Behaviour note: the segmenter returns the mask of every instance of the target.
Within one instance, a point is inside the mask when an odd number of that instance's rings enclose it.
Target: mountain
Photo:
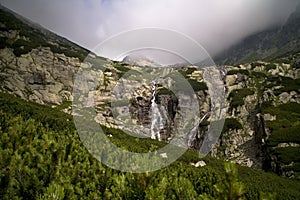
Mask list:
[[[0,15],[0,29],[3,33],[13,31],[12,33],[4,35],[2,34],[0,39],[2,48],[8,46],[13,47],[15,55],[19,55],[24,54],[28,52],[32,49],[39,47],[49,47],[54,52],[58,53],[62,53],[62,52],[66,55],[77,57],[82,60],[86,57],[89,51],[75,44],[64,38],[60,37],[37,24],[32,22],[13,12],[0,5],[1,12]]]
[[[258,60],[271,61],[276,60],[276,59],[300,52],[300,3],[293,14],[291,14],[287,21],[283,26],[279,27],[274,27],[268,30],[263,31],[259,33],[254,34],[244,39],[239,43],[231,47],[215,57],[215,62],[221,64],[233,64],[251,62]]]
[[[134,65],[146,67],[148,66],[149,67],[162,67],[161,65],[150,59],[142,56],[133,55],[135,56],[127,56],[121,61],[124,63],[130,65]]]
[[[250,199],[274,198],[281,199],[295,199],[299,198],[300,156],[299,126],[300,108],[300,64],[297,60],[299,53],[290,53],[283,59],[272,62],[264,62],[256,61],[251,63],[217,68],[211,67],[200,69],[195,66],[157,69],[135,65],[128,63],[112,61],[99,57],[76,45],[1,7],[0,36],[1,40],[0,53],[0,155],[1,159],[0,164],[0,198],[22,197],[26,199],[46,199],[54,196],[68,199],[85,197],[89,199],[148,199],[160,197],[164,199],[180,199],[197,198],[224,199],[224,196],[232,194]],[[187,132],[179,136],[176,145],[190,148],[185,154],[169,166],[155,172],[141,173],[124,173],[109,168],[100,163],[89,153],[81,140],[82,135],[76,133],[74,122],[79,116],[85,122],[85,110],[89,114],[94,113],[93,122],[101,126],[106,136],[117,146],[129,151],[145,153],[157,151],[171,141],[179,125],[190,128]],[[214,114],[215,109],[227,116],[220,136],[208,156],[200,159],[198,153],[200,147],[211,138],[210,127],[219,123]],[[112,160],[120,166],[126,161],[115,159],[118,155],[117,151],[112,151]],[[190,86],[197,101],[192,103],[186,84]],[[161,141],[150,139],[153,127],[157,128],[155,135]],[[231,161],[239,165],[226,165],[223,169],[224,161]],[[137,171],[139,165],[133,161],[130,165]],[[224,95],[223,103],[215,100]],[[91,128],[88,133],[93,135],[95,131]],[[102,146],[97,144],[94,150]],[[193,115],[198,110],[199,116]],[[170,154],[163,154],[166,159]],[[240,185],[245,185],[242,192]],[[231,184],[234,188],[228,189]]]

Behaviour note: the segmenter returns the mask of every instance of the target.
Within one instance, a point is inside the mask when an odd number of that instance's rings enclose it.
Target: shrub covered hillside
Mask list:
[[[300,182],[244,167],[227,164],[222,161],[207,157],[203,160],[208,164],[203,167],[197,168],[189,163],[200,161],[197,153],[189,150],[177,161],[170,166],[155,172],[143,174],[123,173],[106,167],[92,157],[83,146],[76,133],[71,116],[60,111],[49,107],[27,102],[7,94],[1,93],[0,98],[0,158],[0,199],[7,199],[297,199],[300,195]],[[114,134],[112,142],[134,151],[148,151],[150,146],[146,147],[135,140],[127,137],[122,131],[106,128],[106,134]],[[161,142],[146,139],[146,143],[153,146],[161,146]]]
[[[14,54],[18,56],[25,54],[29,52],[33,49],[39,47],[50,47],[53,52],[59,53],[63,53],[68,56],[72,57],[78,57],[81,61],[86,57],[89,51],[63,38],[59,37],[55,34],[50,32],[38,25],[34,24],[34,23],[8,11],[0,5],[0,21],[1,25],[0,30],[2,32],[9,32],[13,34],[7,35],[2,35],[1,33],[0,39],[1,43],[0,45],[0,49],[7,47],[10,47],[14,49]]]

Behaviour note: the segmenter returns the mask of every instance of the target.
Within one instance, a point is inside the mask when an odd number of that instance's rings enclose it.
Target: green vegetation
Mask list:
[[[204,91],[208,90],[207,84],[204,82],[199,82],[195,80],[190,78],[189,75],[190,75],[195,71],[198,69],[190,67],[186,69],[184,69],[178,70],[179,73],[187,80],[188,80],[189,83],[195,92],[200,91]]]
[[[236,70],[231,70],[227,72],[227,75],[234,75],[239,73],[243,75],[247,75],[248,76],[250,74],[248,70],[243,70],[240,69]]]
[[[0,49],[4,49],[7,45],[6,43],[7,43],[8,38],[4,37],[0,37]]]
[[[192,74],[192,73],[198,69],[190,67],[189,68],[185,68],[185,69],[178,70],[178,72],[186,78],[188,78],[188,76]]]
[[[112,72],[118,76],[118,78],[130,78],[132,76],[136,76],[134,80],[141,79],[141,72],[129,68],[131,67],[127,64],[122,63],[115,61],[112,62],[113,71],[107,68],[105,71],[109,71]]]
[[[117,73],[119,77],[121,77],[127,73],[129,70],[130,72],[130,68],[126,67],[127,66],[122,64],[118,62],[116,62],[114,61],[112,65],[112,66],[119,71]]]
[[[39,31],[40,27],[36,28],[35,25],[28,25],[28,23],[18,19],[12,14],[1,9],[0,12],[0,22],[6,26],[0,29],[0,31],[9,31],[14,30],[18,31],[20,36],[24,36],[27,40],[21,39],[10,39],[2,37],[1,42],[0,48],[8,47],[13,49],[14,54],[18,57],[29,52],[33,49],[40,47],[49,47],[53,53],[57,53],[64,54],[69,57],[75,57],[82,61],[85,59],[89,52],[86,50],[70,42],[65,39],[60,39],[54,34],[47,31],[43,32]],[[54,45],[55,42],[61,45]]]
[[[134,137],[129,135],[118,129],[103,127],[105,126],[101,126],[102,130],[106,133],[112,135],[111,142],[112,142],[117,146],[132,152],[144,153],[148,153],[150,149],[153,151],[158,149],[161,148],[167,144],[156,140],[151,140],[151,142],[150,143],[149,139],[142,138],[138,138],[138,139]]]
[[[268,71],[273,69],[273,70],[277,68],[276,64],[270,63],[272,64],[267,64],[265,67],[266,70]]]
[[[225,163],[226,181],[222,183],[215,185],[216,188],[219,196],[218,199],[223,200],[240,199],[243,197],[244,191],[244,185],[240,182],[238,180],[238,175],[237,168],[231,163]]]
[[[289,164],[293,162],[299,164],[300,162],[300,147],[285,147],[283,148],[276,148],[275,151],[278,155],[279,154],[280,161],[284,163],[285,164]],[[294,168],[293,170],[295,170]],[[298,172],[300,172],[299,170]]]
[[[40,46],[39,44],[34,42],[22,40],[23,39],[19,39],[15,41],[11,46],[13,49],[14,54],[18,57],[20,57],[20,55],[25,54],[26,54],[31,51],[31,50]]]
[[[112,65],[114,68],[121,72],[125,73],[129,71],[130,71],[130,67],[129,69],[126,64],[122,64],[118,62],[114,61]]]
[[[103,166],[89,154],[79,139],[75,131],[71,116],[52,108],[24,101],[7,94],[0,94],[0,105],[0,154],[1,158],[0,165],[0,199],[18,198],[27,199],[47,199],[54,196],[58,199],[152,199],[156,198],[167,199],[221,199],[225,197],[236,199],[242,197],[248,199],[261,199],[266,193],[271,195],[276,194],[276,199],[295,199],[300,195],[299,191],[300,183],[273,175],[240,166],[226,165],[226,169],[222,168],[225,162],[207,157],[203,159],[208,165],[201,168],[196,168],[188,163],[197,162],[199,158],[196,152],[188,151],[177,161],[165,168],[155,172],[142,174],[122,173]],[[119,130],[102,127],[105,133],[114,136],[110,138],[116,145],[135,152],[146,152],[160,148],[165,144],[154,140],[131,137]]]
[[[230,106],[231,110],[233,108],[238,108],[236,107],[240,106],[244,105],[244,98],[250,95],[253,95],[254,94],[254,90],[253,92],[252,90],[248,88],[245,88],[243,89],[234,90],[229,94],[228,99],[229,101],[230,99]]]
[[[251,77],[254,79],[264,79],[267,75],[265,73],[261,72],[256,72],[254,70],[251,74]]]
[[[280,143],[287,143],[291,142],[300,144],[300,135],[299,131],[300,129],[300,125],[290,127],[286,127],[286,126],[290,126],[290,124],[279,124],[283,127],[279,127],[278,129],[274,129],[274,126],[278,126],[279,125],[278,122],[276,123],[269,123],[270,127],[272,127],[272,135],[269,139],[268,141],[270,146],[275,146],[279,144]]]
[[[64,101],[63,103],[55,107],[56,109],[61,110],[68,108],[72,106],[72,101]]]
[[[229,131],[230,130],[238,130],[243,128],[242,126],[236,119],[232,118],[226,118],[224,125],[223,130],[222,132],[224,133]]]
[[[276,116],[276,120],[272,121],[268,121],[266,124],[267,128],[272,132],[267,142],[270,149],[271,153],[277,155],[278,161],[285,164],[289,164],[294,161],[294,165],[288,168],[284,168],[283,171],[289,170],[288,171],[292,170],[298,174],[300,171],[299,167],[300,161],[300,148],[298,147],[275,148],[278,144],[283,143],[293,143],[300,144],[300,131],[299,133],[300,127],[300,105],[296,103],[291,103],[283,104],[279,106],[275,107],[268,103],[262,104],[262,113],[269,113],[272,115]]]
[[[202,82],[198,82],[198,81],[192,79],[188,79],[188,81],[191,86],[195,92],[208,90],[208,88],[206,84],[207,83]]]
[[[256,62],[252,63],[251,64],[251,68],[253,69],[258,66],[264,66],[264,64]]]
[[[11,14],[1,9],[0,14],[0,22],[6,25],[4,26],[6,27],[1,27],[1,31],[18,30],[21,28],[22,24],[19,20],[15,20],[17,19]]]
[[[71,123],[72,119],[72,116],[59,111],[56,109],[52,109],[47,106],[40,105],[25,101],[21,99],[12,96],[12,95],[4,93],[0,93],[0,106],[1,110],[5,113],[9,113],[14,116],[20,116],[25,119],[31,119],[36,120],[56,131],[64,130],[68,130],[70,131],[75,129],[74,123]]]
[[[299,125],[300,113],[300,105],[296,103],[292,102],[292,103],[283,104],[277,107],[272,106],[268,104],[264,104],[262,108],[262,114],[269,113],[276,116],[276,120],[274,121],[267,122],[268,127],[269,127],[272,132],[275,131],[280,132],[280,129],[291,128],[293,128],[291,130]],[[285,131],[288,132],[290,131]]]
[[[171,86],[173,87],[171,88],[170,89],[176,93],[176,91],[185,92],[190,92],[189,88],[185,88],[188,87],[190,85],[192,88],[194,92],[203,91],[205,91],[204,92],[208,90],[207,84],[204,82],[199,82],[193,79],[189,78],[184,78],[181,73],[172,73],[167,76],[169,76],[175,80],[176,80],[175,84]],[[178,71],[180,72],[180,70]]]
[[[79,52],[78,51],[66,48],[62,48],[55,45],[51,45],[47,44],[46,47],[50,47],[51,51],[54,53],[63,54],[68,57],[73,57],[77,58],[81,61],[83,62],[86,57],[87,57],[87,53]]]
[[[288,77],[278,76],[280,77],[274,76],[269,76],[267,80],[268,82],[266,88],[271,88],[277,86],[281,86],[281,88],[277,89],[274,90],[274,94],[277,95],[279,95],[284,92],[288,92],[288,93],[293,91],[300,92],[300,79],[295,79]]]
[[[70,106],[72,102],[66,102],[55,108],[40,105],[25,101],[8,94],[0,93],[0,199],[229,199],[297,199],[300,195],[300,182],[244,167],[234,165],[210,157],[200,158],[208,164],[204,167],[196,168],[189,163],[200,161],[198,153],[190,150],[171,165],[155,172],[139,174],[118,172],[103,165],[90,155],[76,132],[72,116],[59,111]],[[276,116],[276,120],[265,123],[272,133],[267,142],[267,146],[280,162],[286,164],[282,171],[288,171],[292,170],[300,175],[300,147],[276,148],[279,143],[300,143],[299,137],[300,119],[300,105],[296,103],[289,103],[274,107],[268,102],[261,106],[262,113],[269,113]],[[21,38],[10,39],[5,37],[0,37],[0,49],[7,47],[12,48],[15,55],[19,56],[39,47],[49,47],[52,52],[78,58],[83,62],[88,52],[63,39],[55,37],[51,34],[27,25],[10,14],[0,10],[0,22],[6,26],[0,28],[1,31],[17,30]],[[160,149],[167,144],[147,138],[136,138],[129,135],[120,130],[101,126],[106,135],[110,135],[109,140],[117,146],[132,152],[146,153]],[[295,79],[277,76],[267,76],[265,72],[256,72],[245,70],[230,70],[227,75],[242,74],[257,79],[266,81],[262,87],[271,88],[278,85],[283,86],[273,92],[278,95],[284,92],[299,91],[299,79]],[[189,75],[195,72],[195,67],[179,71],[185,79],[178,78],[179,82],[175,88],[183,91],[187,80],[195,92],[208,90],[206,83],[191,79]],[[103,65],[107,62],[101,58],[92,60],[93,67],[107,72],[111,71],[120,77],[131,69],[126,65],[116,62],[112,64],[116,70],[105,69]],[[247,88],[232,91],[229,95],[231,109],[244,104],[244,98],[255,93],[252,89]],[[241,124],[236,118],[227,118],[225,122],[223,133],[243,129]],[[297,58],[282,58],[279,62],[291,63],[294,68],[300,67]],[[171,90],[164,88],[158,88],[158,94],[173,94]],[[128,101],[116,101],[114,105],[119,106],[127,105]],[[276,65],[268,64],[266,70],[275,69]],[[210,122],[204,121],[199,126],[207,126]],[[252,67],[262,65],[259,63],[253,63]],[[250,56],[256,57],[255,51]],[[132,73],[140,74],[136,70]]]

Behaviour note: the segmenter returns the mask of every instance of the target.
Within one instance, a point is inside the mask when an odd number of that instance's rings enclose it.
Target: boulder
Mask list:
[[[202,167],[206,166],[206,165],[205,161],[201,161],[203,160],[199,161],[196,163],[190,163],[191,165],[197,167],[195,168]]]

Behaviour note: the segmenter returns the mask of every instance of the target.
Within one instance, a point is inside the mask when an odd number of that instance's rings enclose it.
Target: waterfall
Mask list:
[[[188,147],[192,147],[192,143],[194,140],[198,132],[199,125],[205,120],[210,113],[211,112],[209,112],[205,114],[196,124],[189,132],[188,143]]]
[[[205,114],[202,118],[194,122],[194,126],[190,129],[189,133],[187,140],[188,147],[191,147],[194,140],[198,132],[198,127],[206,118],[210,118],[210,122],[214,122],[224,120],[226,116],[226,104],[225,97],[226,87],[224,83],[226,76],[224,69],[220,69],[216,67],[205,67],[203,74],[203,78],[207,85],[209,89],[211,102],[211,107],[210,111]],[[215,125],[214,127],[209,129],[204,139],[207,147],[203,146],[201,147],[201,151],[203,154],[208,153],[208,150],[210,150],[213,143],[215,143],[219,136],[222,130],[222,125],[218,125],[220,126]]]
[[[197,134],[199,125],[201,123],[197,123],[189,132],[188,141],[188,147],[192,147],[192,143],[194,140]]]
[[[164,122],[158,106],[155,101],[156,101],[156,82],[154,81],[152,81],[152,92],[151,109],[151,137],[152,139],[156,139],[156,135],[157,135],[159,142],[161,139],[160,134],[160,130],[164,128]]]

